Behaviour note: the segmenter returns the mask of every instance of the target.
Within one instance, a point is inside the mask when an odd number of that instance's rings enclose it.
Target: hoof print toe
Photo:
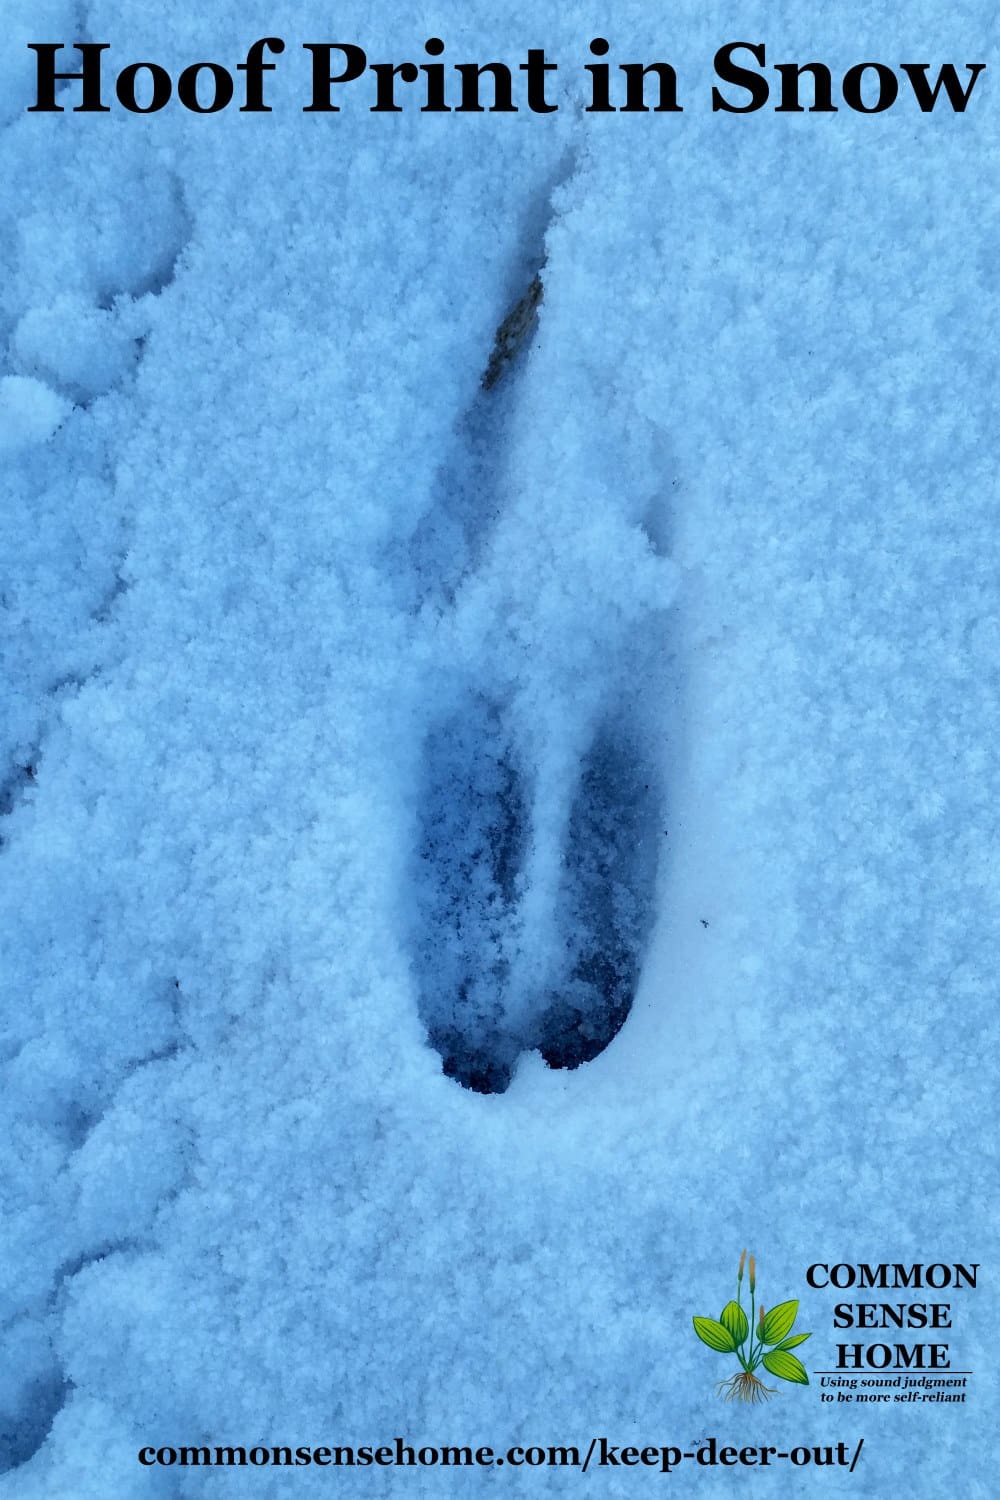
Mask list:
[[[620,1031],[632,1006],[651,923],[657,862],[655,773],[639,741],[620,726],[607,725],[600,730],[584,762],[570,817],[556,924],[565,944],[565,979],[549,994],[535,1043],[551,1068],[574,1068],[597,1057]]]
[[[500,1092],[508,1085],[519,1046],[507,1029],[507,988],[513,939],[517,873],[523,857],[527,812],[520,776],[508,745],[499,706],[488,698],[473,691],[456,712],[432,731],[425,745],[420,807],[417,880],[418,934],[415,958],[421,997],[421,1012],[430,1040],[442,1056],[445,1073],[478,1092]]]

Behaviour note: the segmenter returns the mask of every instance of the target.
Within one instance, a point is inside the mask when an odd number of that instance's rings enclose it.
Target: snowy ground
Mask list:
[[[965,116],[712,117],[704,81],[723,40],[764,37],[773,59],[984,58],[989,8],[842,4],[828,20],[791,5],[583,8],[477,4],[432,10],[272,1],[153,7],[140,0],[8,0],[0,77],[0,446],[2,452],[4,1148],[0,1425],[11,1500],[322,1492],[344,1474],[140,1470],[143,1443],[583,1443],[595,1432],[621,1443],[867,1443],[856,1473],[697,1470],[697,1486],[756,1494],[992,1495],[987,1271],[955,1346],[975,1380],[964,1408],[862,1412],[789,1387],[764,1413],[721,1407],[710,1387],[724,1372],[690,1331],[692,1313],[717,1312],[744,1244],[814,1328],[812,1369],[832,1354],[829,1304],[803,1285],[810,1261],[991,1261],[995,1159],[998,756],[996,106],[988,91]],[[396,60],[438,32],[456,57],[512,56],[531,44],[576,61],[598,30],[626,57],[671,59],[694,86],[683,117],[583,117],[568,65],[555,117],[302,116],[303,40],[352,40]],[[119,60],[240,59],[262,34],[289,40],[270,116],[28,117],[24,40],[111,40]],[[392,1495],[640,1493],[653,1474],[381,1470],[355,1482]],[[575,1070],[548,1068],[538,1050],[605,1042],[592,1008],[603,965],[629,970],[642,974],[633,1011],[607,1050]],[[481,385],[497,328],[541,268],[545,294],[531,342],[488,393]],[[602,849],[622,878],[594,893]]]

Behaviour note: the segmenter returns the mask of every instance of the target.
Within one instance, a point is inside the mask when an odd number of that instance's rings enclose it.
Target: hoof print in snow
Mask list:
[[[619,726],[607,725],[600,730],[584,762],[570,816],[556,920],[565,948],[565,978],[548,994],[535,1044],[552,1068],[574,1068],[597,1057],[620,1031],[632,1006],[651,923],[657,865],[655,773],[639,744]]]
[[[583,763],[571,810],[553,921],[559,947],[557,970],[545,993],[533,1003],[516,992],[521,932],[518,907],[529,841],[530,807],[498,706],[476,695],[432,734],[426,743],[417,880],[420,937],[416,951],[422,1017],[431,1043],[441,1056],[445,1075],[482,1094],[505,1091],[520,1052],[535,1046],[552,1068],[574,1068],[600,1055],[624,1024],[633,1001],[650,926],[657,864],[656,780],[639,741],[615,726],[602,727]]]
[[[420,937],[415,948],[421,997],[421,1013],[431,1041],[442,1057],[445,1073],[478,1092],[498,1092],[507,1087],[520,1046],[507,1027],[506,990],[510,968],[518,871],[523,854],[527,817],[520,777],[506,739],[498,705],[474,693],[464,706],[429,734],[425,747],[421,794],[417,884]]]
[[[536,1048],[552,1068],[574,1068],[600,1054],[623,1026],[633,1003],[651,920],[656,875],[659,791],[641,717],[631,704],[603,720],[559,808],[542,805],[544,776],[534,772],[558,747],[521,744],[487,669],[470,664],[464,694],[425,739],[419,784],[414,960],[421,1017],[446,1075],[474,1092],[499,1093],[508,1087],[521,1052]],[[543,295],[544,242],[540,235],[534,256],[524,256],[519,282],[528,287],[500,324],[479,389],[454,430],[454,444],[439,465],[426,511],[389,563],[407,582],[404,605],[414,613],[433,601],[432,619],[450,611],[461,617],[464,586],[488,555],[490,536],[509,502],[509,451],[521,432],[517,419],[529,373],[522,359],[536,328]],[[609,669],[637,670],[640,656],[619,658],[609,642]],[[570,561],[564,590],[571,607],[579,584]],[[581,629],[596,628],[582,609]],[[566,730],[575,744],[581,725]]]

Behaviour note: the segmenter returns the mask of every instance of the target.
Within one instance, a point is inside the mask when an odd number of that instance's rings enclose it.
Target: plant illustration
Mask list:
[[[796,1384],[809,1385],[808,1375],[800,1360],[790,1351],[811,1337],[809,1333],[791,1334],[799,1306],[797,1300],[784,1301],[765,1312],[765,1307],[755,1308],[756,1276],[755,1257],[749,1256],[750,1318],[741,1302],[743,1275],[748,1252],[744,1249],[740,1258],[737,1280],[737,1299],[727,1303],[717,1320],[705,1317],[693,1317],[694,1330],[701,1341],[716,1352],[735,1354],[742,1369],[716,1386],[718,1394],[725,1399],[756,1403],[769,1399],[778,1389],[769,1387],[753,1372],[762,1365],[772,1376]]]

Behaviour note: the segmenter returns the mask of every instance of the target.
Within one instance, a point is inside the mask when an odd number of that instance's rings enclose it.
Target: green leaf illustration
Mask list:
[[[741,1346],[747,1338],[749,1333],[749,1322],[746,1314],[736,1302],[730,1301],[723,1310],[720,1316],[720,1322],[732,1337],[736,1347]]]
[[[811,1337],[811,1333],[801,1333],[792,1336],[781,1341],[776,1347],[780,1350],[785,1351],[796,1347]]]
[[[765,1316],[762,1332],[763,1342],[770,1345],[779,1343],[789,1334],[794,1323],[799,1304],[797,1300],[782,1302],[769,1310]]]
[[[736,1348],[736,1344],[732,1335],[722,1323],[710,1318],[694,1317],[692,1321],[696,1334],[710,1348],[718,1352],[733,1352]]]
[[[807,1372],[797,1357],[785,1351],[775,1349],[764,1354],[762,1364],[769,1372],[777,1377],[790,1382],[809,1385]]]

